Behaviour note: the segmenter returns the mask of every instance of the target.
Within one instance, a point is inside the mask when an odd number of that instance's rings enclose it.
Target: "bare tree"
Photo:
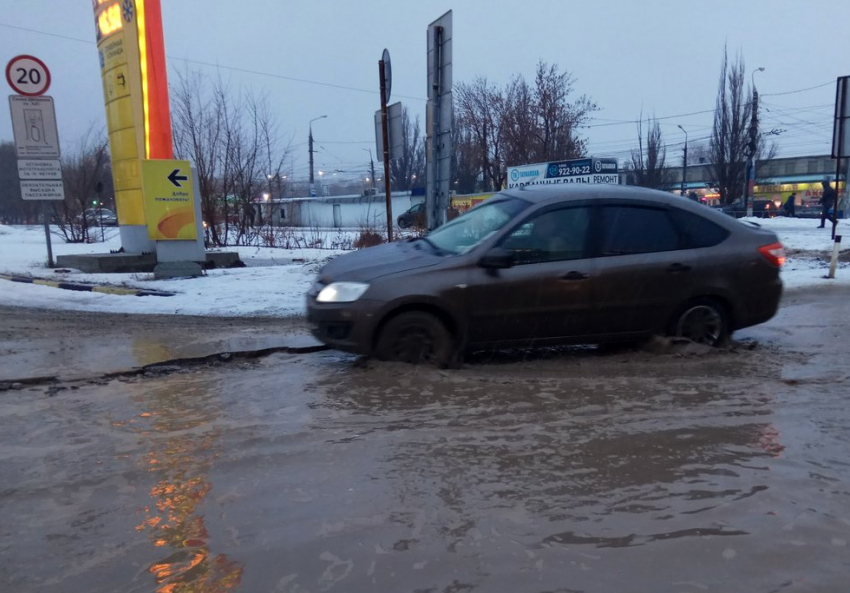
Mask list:
[[[516,76],[505,90],[505,125],[507,162],[518,164],[576,158],[584,155],[587,141],[579,136],[579,130],[591,113],[599,108],[588,97],[582,96],[570,101],[574,88],[574,79],[568,71],[561,72],[556,64],[551,65],[542,61],[537,64],[533,87],[520,76]]]
[[[637,125],[638,139],[638,148],[631,151],[631,165],[636,185],[654,189],[667,189],[671,183],[672,177],[670,170],[666,168],[666,148],[663,143],[662,135],[659,123],[655,118],[647,118],[646,123],[647,130],[645,138],[644,136],[642,113]]]
[[[752,115],[753,88],[745,90],[745,65],[743,57],[739,54],[733,63],[729,64],[728,49],[724,49],[715,107],[714,122],[708,150],[710,179],[720,195],[721,203],[728,204],[743,196],[746,177],[746,163]],[[758,160],[774,158],[776,151],[775,143],[767,144],[763,135],[758,132],[754,149],[754,158]]]
[[[465,128],[455,128],[452,135],[453,149],[452,173],[453,187],[458,194],[469,194],[474,193],[479,190],[480,170],[477,146],[470,130]]]
[[[111,177],[108,141],[103,132],[96,132],[90,129],[81,139],[73,152],[64,156],[62,160],[62,172],[65,200],[52,205],[53,214],[58,223],[59,231],[67,242],[86,242],[90,240],[89,226],[90,222],[84,213],[96,197],[100,202],[100,193],[98,189]]]
[[[270,200],[284,194],[283,164],[289,153],[288,143],[283,140],[263,96],[235,94],[220,78],[211,84],[198,73],[181,75],[172,93],[174,106],[173,123],[175,149],[178,157],[190,160],[197,169],[203,216],[211,244],[222,246],[229,243],[248,244],[258,237],[257,226],[268,222]]]
[[[223,113],[224,107],[221,103],[226,95],[220,88],[213,90],[212,97],[208,96],[205,79],[198,72],[178,73],[176,84],[171,88],[172,125],[176,158],[190,160],[196,168],[196,180],[201,198],[201,212],[212,244],[218,246],[225,245],[221,232],[223,217],[221,206],[226,197],[222,194],[221,173],[223,160],[222,155]],[[222,86],[219,80],[218,87]]]
[[[457,103],[456,108],[456,122],[459,128],[468,130],[474,148],[470,155],[477,162],[482,178],[482,190],[487,191],[501,188],[505,179],[505,168],[502,151],[503,134],[502,134],[504,94],[484,78],[478,77],[471,83],[459,83],[456,88]]]
[[[460,83],[457,87],[457,127],[470,135],[475,144],[457,143],[458,148],[470,151],[459,159],[468,162],[477,161],[481,173],[483,190],[500,189],[504,183],[507,165],[575,158],[584,155],[586,142],[578,132],[598,106],[585,96],[570,100],[574,90],[574,79],[570,73],[541,61],[537,65],[534,82],[529,85],[521,75],[516,75],[504,89],[499,89],[480,77],[470,84]],[[461,134],[458,138],[465,140],[468,136]]]
[[[401,120],[403,140],[403,150],[401,155],[391,161],[391,179],[394,188],[401,191],[409,190],[413,186],[424,183],[425,165],[425,148],[424,139],[421,135],[419,117],[412,120],[406,107],[402,111],[402,116]]]

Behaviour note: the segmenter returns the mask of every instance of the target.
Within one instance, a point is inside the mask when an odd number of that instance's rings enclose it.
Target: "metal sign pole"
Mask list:
[[[389,137],[388,128],[387,99],[387,92],[385,74],[385,64],[384,60],[379,60],[379,71],[381,102],[382,124],[383,152],[385,187],[388,243],[393,241],[392,211],[391,194],[390,171]]]
[[[839,185],[841,169],[841,155],[836,160],[835,192],[832,209],[833,209],[831,238],[834,241],[836,237],[838,215],[839,195]],[[847,184],[845,180],[845,195],[847,192]],[[840,133],[843,137],[843,127]]]
[[[49,222],[50,217],[49,214],[47,201],[42,201],[42,215],[48,255],[48,267],[53,269],[54,263],[51,239],[50,235]]]
[[[837,79],[833,137],[832,157],[836,159],[836,170],[832,222],[832,239],[835,240],[837,227],[839,203],[839,196],[838,192],[841,172],[841,160],[849,155],[845,145],[847,139],[845,127],[846,120],[850,119],[850,105],[848,105],[848,75]],[[845,178],[845,197],[843,202],[847,203],[848,190],[848,180]]]

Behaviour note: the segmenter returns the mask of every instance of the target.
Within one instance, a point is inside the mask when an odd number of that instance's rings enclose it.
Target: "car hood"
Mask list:
[[[347,281],[369,282],[380,277],[401,272],[433,266],[441,262],[443,258],[435,254],[430,246],[423,241],[411,242],[407,241],[386,244],[360,250],[342,255],[334,259],[322,268],[319,275],[322,282]]]

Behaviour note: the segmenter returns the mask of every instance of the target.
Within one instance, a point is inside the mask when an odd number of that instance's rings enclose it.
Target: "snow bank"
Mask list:
[[[176,297],[141,297],[70,291],[49,287],[0,280],[0,302],[10,305],[57,309],[131,313],[230,316],[283,316],[302,315],[305,309],[304,294],[311,284],[318,269],[324,262],[342,252],[322,249],[299,249],[293,250],[253,247],[232,247],[249,267],[229,270],[211,270],[204,277],[193,279],[154,281],[151,274],[85,274],[75,270],[60,272],[45,267],[46,249],[42,227],[0,226],[0,274],[28,276],[85,283],[106,284],[176,292]],[[825,280],[832,246],[829,229],[817,229],[817,219],[750,219],[777,234],[791,255],[781,274],[786,287],[795,288],[832,283],[850,285],[850,265],[842,263],[834,280]],[[54,235],[54,255],[69,254],[102,253],[120,248],[119,231],[105,228],[105,243],[67,244]],[[846,243],[842,251],[849,250]]]

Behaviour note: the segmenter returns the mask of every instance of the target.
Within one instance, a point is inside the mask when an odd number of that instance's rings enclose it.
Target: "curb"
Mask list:
[[[164,297],[173,296],[177,293],[143,289],[122,288],[110,286],[81,284],[77,283],[47,280],[29,277],[21,277],[4,275],[0,274],[0,279],[14,282],[41,285],[68,290],[87,292],[93,292],[117,295],[142,296],[160,296]]]
[[[195,366],[217,362],[226,363],[236,360],[247,360],[266,357],[278,353],[301,354],[311,354],[330,350],[329,346],[322,344],[304,346],[283,346],[252,350],[220,352],[196,357],[186,357],[167,360],[107,373],[93,375],[89,377],[79,377],[66,380],[61,380],[56,376],[51,375],[9,380],[0,380],[0,392],[14,390],[21,386],[39,386],[60,383],[82,383],[102,379],[107,380],[142,375],[149,372],[159,372],[166,374],[173,372],[183,366]]]

